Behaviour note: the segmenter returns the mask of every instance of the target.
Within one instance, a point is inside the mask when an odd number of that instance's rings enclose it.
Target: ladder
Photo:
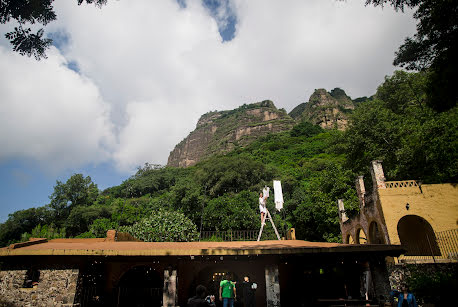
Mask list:
[[[264,226],[266,222],[266,220],[270,220],[270,221],[272,225],[278,240],[281,240],[279,234],[271,216],[270,213],[266,207],[266,213],[262,222],[261,225],[260,231],[258,236],[257,241],[261,241],[260,240]]]

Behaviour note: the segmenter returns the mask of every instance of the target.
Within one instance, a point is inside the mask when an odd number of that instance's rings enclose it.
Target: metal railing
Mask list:
[[[226,231],[201,231],[200,241],[256,241],[260,230],[228,230]]]
[[[427,237],[427,240],[420,242],[412,242],[412,244],[405,244],[407,251],[406,255],[401,255],[398,259],[402,262],[458,262],[458,229],[449,230],[440,232],[435,232],[435,238],[431,238]]]
[[[414,187],[418,187],[418,183],[414,180],[408,180],[404,181],[389,181],[385,182],[386,189],[387,188],[399,188]]]

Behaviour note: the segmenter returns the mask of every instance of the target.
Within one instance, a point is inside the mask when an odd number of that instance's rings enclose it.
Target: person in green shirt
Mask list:
[[[234,301],[236,298],[236,291],[235,282],[231,281],[232,277],[231,273],[227,273],[226,275],[226,279],[225,279],[220,282],[219,297],[220,299],[223,303],[223,307],[233,307],[234,305]]]

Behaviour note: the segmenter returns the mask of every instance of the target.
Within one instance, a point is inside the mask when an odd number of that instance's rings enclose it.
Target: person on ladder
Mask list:
[[[262,225],[264,223],[264,219],[267,211],[266,209],[267,197],[269,196],[265,195],[265,197],[261,191],[259,198],[259,208],[261,216],[261,223]]]

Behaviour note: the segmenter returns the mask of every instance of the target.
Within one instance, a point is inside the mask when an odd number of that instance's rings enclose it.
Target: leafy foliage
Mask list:
[[[30,234],[26,232],[21,235],[21,241],[27,241],[31,238],[44,238],[51,239],[60,238],[64,238],[66,237],[66,233],[65,228],[57,228],[53,225],[54,224],[41,226],[41,224],[37,225],[34,229],[33,228]]]
[[[24,210],[20,210],[10,214],[6,222],[0,224],[0,241],[3,246],[13,243],[20,239],[21,235],[26,232],[31,232],[36,226],[45,224],[50,222],[50,213],[47,207],[40,207],[38,208],[32,208]]]
[[[81,233],[89,230],[89,226],[96,220],[100,218],[110,218],[112,214],[111,213],[111,208],[100,206],[93,205],[91,206],[78,206],[72,209],[71,213],[67,218],[65,222],[67,233],[71,236],[75,236]]]
[[[384,161],[384,166],[387,177],[393,180],[399,180],[407,178],[419,179],[425,182],[456,182],[458,175],[458,166],[457,162],[458,154],[457,144],[458,136],[458,109],[454,108],[447,112],[439,113],[422,104],[422,100],[425,95],[425,84],[428,80],[423,73],[410,74],[403,72],[397,72],[391,77],[387,77],[384,83],[378,89],[375,100],[363,103],[356,109],[352,116],[349,128],[346,133],[346,137],[348,164],[355,173],[367,173],[367,166],[370,160],[379,159]]]
[[[436,111],[445,111],[455,107],[458,100],[458,95],[456,90],[458,63],[456,56],[458,52],[458,5],[457,1],[443,0],[367,0],[366,4],[382,5],[388,2],[396,9],[402,10],[406,7],[417,9],[413,17],[418,20],[417,29],[417,33],[412,37],[406,38],[404,43],[396,53],[393,64],[410,70],[430,70],[431,76],[426,84],[427,88],[427,104]]]
[[[447,270],[441,270],[433,268],[425,271],[422,267],[413,266],[409,266],[410,275],[406,281],[412,291],[420,302],[434,304],[437,306],[448,306],[455,300],[454,296],[458,287],[458,282],[456,278],[457,271],[455,266],[449,266]]]
[[[81,174],[74,174],[64,183],[57,181],[54,187],[54,191],[50,197],[51,203],[48,205],[53,209],[54,217],[59,225],[68,217],[72,209],[78,206],[90,206],[97,198],[99,191],[96,184],[92,182],[91,178],[89,176],[85,177]]]
[[[227,194],[210,200],[204,210],[203,215],[203,224],[206,229],[223,230],[240,230],[253,229],[257,228],[259,221],[259,215],[252,204],[257,204],[258,198],[258,193],[254,192],[244,191],[237,194]]]
[[[123,226],[119,228],[120,231],[127,232],[136,238],[140,239],[147,242],[174,242],[193,241],[197,240],[198,236],[196,225],[182,213],[164,210],[156,210],[158,211],[152,212],[150,216],[144,218],[138,222],[131,226]]]
[[[33,24],[39,23],[45,26],[50,22],[54,21],[57,17],[54,11],[53,4],[53,0],[0,0],[0,24],[5,24],[13,20],[18,22],[19,26],[14,28],[14,30],[5,34],[5,36],[13,46],[13,50],[20,53],[22,55],[33,56],[38,60],[46,57],[45,50],[51,46],[52,40],[48,38],[43,38],[44,30],[40,28],[36,33],[31,33],[31,28],[22,28],[26,23]],[[107,0],[77,0],[79,6],[84,2],[89,4],[93,3],[99,7],[107,3]]]
[[[336,201],[339,198],[345,199],[345,205],[347,213],[351,216],[358,211],[358,203],[356,194],[353,184],[353,174],[338,163],[332,162],[318,158],[309,161],[308,169],[309,177],[307,181],[303,181],[301,186],[296,190],[292,197],[292,202],[287,204],[290,210],[294,210],[294,223],[298,236],[313,241],[321,241],[340,242],[340,231]]]
[[[291,136],[296,137],[303,136],[310,137],[314,135],[318,134],[324,131],[322,128],[309,122],[304,121],[293,127],[293,128],[290,133]]]

